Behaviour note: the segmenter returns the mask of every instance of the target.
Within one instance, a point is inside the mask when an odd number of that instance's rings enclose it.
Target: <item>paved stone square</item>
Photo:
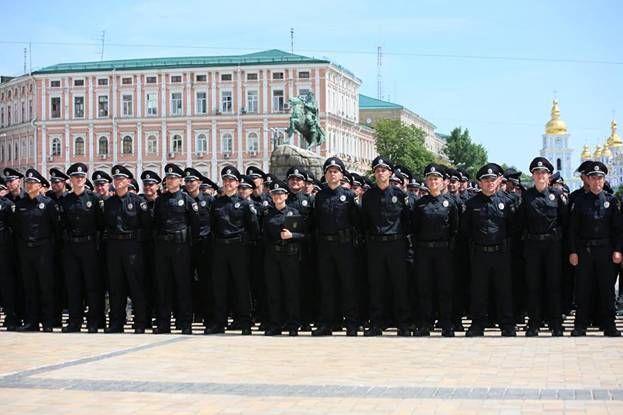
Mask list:
[[[587,338],[504,338],[489,336],[479,339],[463,338],[398,338],[391,332],[380,338],[347,338],[341,333],[329,338],[313,338],[305,333],[297,338],[283,337],[265,337],[256,331],[250,338],[231,334],[217,336],[63,334],[57,332],[50,334],[38,333],[24,334],[0,332],[0,347],[4,354],[0,362],[0,404],[2,414],[108,414],[112,413],[187,414],[309,414],[313,413],[390,414],[430,413],[485,414],[544,413],[623,414],[623,340],[602,337],[593,331]]]

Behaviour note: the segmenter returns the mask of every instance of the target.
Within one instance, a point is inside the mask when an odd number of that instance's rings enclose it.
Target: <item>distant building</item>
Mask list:
[[[379,119],[401,120],[404,124],[414,126],[424,131],[425,135],[425,145],[427,149],[437,156],[445,159],[446,157],[443,153],[443,148],[445,144],[445,140],[443,135],[435,133],[436,126],[431,122],[401,105],[390,102],[377,99],[364,95],[359,94],[359,118],[361,122],[368,126],[374,127],[374,125]]]
[[[603,146],[597,145],[593,153],[589,149],[585,144],[581,157],[582,161],[591,159],[603,162],[609,168],[607,179],[613,188],[623,185],[623,141],[617,131],[617,122],[612,119],[610,127],[610,135],[604,142]]]
[[[575,167],[572,163],[573,149],[569,147],[569,142],[570,134],[568,133],[566,124],[560,117],[560,111],[557,99],[552,101],[551,116],[545,127],[545,132],[542,137],[542,148],[540,152],[541,156],[547,158],[571,188],[575,187],[575,183],[578,179],[572,175]]]

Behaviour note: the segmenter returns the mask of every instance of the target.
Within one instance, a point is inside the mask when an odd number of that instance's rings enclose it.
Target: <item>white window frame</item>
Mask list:
[[[145,84],[148,85],[157,85],[158,83],[158,76],[156,75],[145,75]],[[155,80],[155,82],[153,83],[148,82],[148,78],[154,78]]]
[[[61,79],[50,79],[49,82],[49,88],[61,88],[62,86],[62,84]],[[57,82],[59,83],[58,86],[53,86],[52,84],[53,82]]]
[[[62,97],[59,95],[51,95],[50,98],[50,119],[61,119],[62,117]],[[59,100],[59,110],[58,114],[59,114],[57,117],[53,116],[53,111],[52,100],[56,98]],[[9,105],[9,109],[10,111],[10,107]],[[15,124],[15,119],[14,122]]]
[[[122,92],[121,96],[122,100],[122,116],[125,117],[132,117],[133,115],[133,110],[134,98],[132,93],[126,93]],[[130,97],[129,106],[129,107],[126,106],[127,102],[124,99],[129,96]],[[129,112],[125,111],[129,109]]]
[[[258,82],[259,80],[259,73],[257,72],[250,72],[246,74],[246,80],[250,82]],[[255,75],[256,77],[256,79],[249,79],[249,75]]]
[[[285,90],[282,88],[275,88],[271,90],[271,111],[274,112],[283,112],[285,107]],[[275,92],[277,91],[281,91],[282,95],[281,96],[282,99],[281,108],[276,107],[275,104]]]
[[[159,136],[157,132],[147,132],[146,135],[145,147],[146,149],[146,154],[158,154],[159,150]],[[149,139],[152,135],[155,139],[155,150],[154,152],[150,152]]]
[[[170,151],[175,154],[180,154],[184,152],[184,138],[182,133],[180,132],[173,132],[170,137]],[[176,150],[175,139],[175,137],[179,137],[179,149]]]
[[[86,82],[85,78],[74,78],[72,84],[73,87],[76,88],[83,88],[86,86]],[[76,81],[82,81],[82,85],[76,85]]]
[[[103,134],[99,134],[97,138],[97,156],[106,155],[106,157],[109,153],[110,147],[110,139],[107,135]],[[102,147],[100,141],[103,138],[107,139],[106,140],[106,152],[102,152]]]
[[[82,135],[78,134],[73,137],[73,150],[72,155],[81,157],[86,156],[86,140],[84,136],[85,135]],[[83,150],[81,154],[78,154],[76,150],[77,150],[77,142],[78,138],[82,140],[82,150]]]
[[[204,90],[199,90],[195,91],[195,114],[199,115],[203,115],[207,114],[208,92]],[[203,94],[205,95],[203,99],[201,101],[203,101],[201,109],[200,107],[200,100],[198,96],[199,94]]]
[[[199,132],[196,134],[195,141],[195,152],[198,153],[207,153],[208,151],[208,135],[204,132]],[[204,142],[203,149],[200,148],[200,136],[204,136]]]
[[[82,95],[75,95],[73,96],[72,105],[72,110],[73,118],[80,119],[86,118],[85,117],[85,97]],[[76,98],[82,98],[82,116],[78,116],[76,112]]]
[[[225,154],[226,153],[230,154],[230,156],[233,152],[233,133],[229,131],[225,131],[221,133],[221,141],[220,145],[221,153]],[[229,136],[229,149],[226,150],[225,145],[225,140],[226,136]]]
[[[120,145],[121,149],[120,154],[125,155],[133,155],[135,151],[134,150],[134,142],[135,144],[134,134],[130,133],[122,133],[121,136],[121,141]],[[124,140],[127,136],[131,138],[131,152],[128,152],[130,153],[124,151]]]
[[[183,95],[182,91],[171,91],[170,94],[170,105],[171,103],[170,114],[172,116],[182,116],[183,114]],[[173,99],[174,94],[179,94],[179,104],[179,108],[174,105],[174,98]]]
[[[108,87],[110,82],[109,83],[109,79],[106,77],[104,78],[97,78],[96,81],[96,87]],[[100,82],[101,80],[105,80],[106,81],[105,84],[101,84]]]
[[[173,84],[181,84],[183,81],[183,76],[180,74],[170,74],[170,83]],[[174,76],[175,78],[179,77],[179,81],[177,80],[174,81]]]
[[[100,118],[102,119],[109,118],[110,116],[110,99],[108,94],[97,94],[96,109],[96,118]],[[102,97],[106,97],[107,102],[106,109],[106,115],[100,115],[100,98]]]
[[[158,115],[158,93],[155,91],[147,91],[145,95],[145,100],[146,116],[149,117],[157,117]],[[149,96],[153,96],[154,98],[153,103],[154,101],[155,106],[153,108],[155,109],[155,113],[150,113],[150,108],[149,104],[150,100],[149,101]]]
[[[248,113],[259,113],[259,91],[256,89],[248,89],[246,95],[246,106],[245,108]],[[251,102],[249,99],[251,95],[252,97],[251,93],[254,93],[255,100],[254,101],[254,108],[252,108]]]
[[[52,136],[50,140],[50,155],[54,157],[60,157],[62,154],[62,141],[61,137],[57,136]],[[55,147],[55,143],[58,143],[58,154],[55,154],[54,147]]]
[[[246,148],[248,153],[253,153],[251,152],[259,153],[260,145],[260,141],[259,134],[258,132],[254,130],[255,131],[250,131],[247,133],[246,142]],[[251,140],[253,134],[255,137],[255,144],[256,144],[254,148],[251,148]]]
[[[233,113],[233,91],[230,89],[224,89],[220,91],[220,109],[221,113]],[[229,110],[226,110],[226,103],[224,100],[224,94],[228,92],[230,98],[229,102],[229,106],[230,106]]]
[[[207,73],[195,73],[195,77],[194,79],[195,83],[199,83],[204,84],[202,83],[207,83],[208,78]],[[196,78],[200,76],[204,76],[205,78],[205,80],[199,80]]]
[[[219,73],[219,81],[224,82],[233,82],[233,74],[234,73],[230,72]],[[228,76],[232,79],[223,79],[224,76]]]

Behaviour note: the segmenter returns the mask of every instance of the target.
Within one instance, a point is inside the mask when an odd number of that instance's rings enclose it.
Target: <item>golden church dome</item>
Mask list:
[[[623,142],[617,132],[617,124],[615,120],[612,120],[611,125],[611,134],[608,138],[607,143],[609,147],[619,147],[623,145]]]
[[[558,104],[558,101],[554,99],[552,105],[551,114],[551,118],[548,122],[545,127],[545,134],[560,135],[567,134],[567,130],[566,123],[560,119],[560,112]]]
[[[597,145],[594,152],[593,156],[595,160],[601,158],[602,152],[601,146]]]
[[[581,156],[582,161],[590,160],[591,158],[591,153],[588,145],[584,145],[583,150]]]

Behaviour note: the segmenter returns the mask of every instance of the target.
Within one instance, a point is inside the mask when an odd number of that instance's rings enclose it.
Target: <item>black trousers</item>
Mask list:
[[[146,322],[143,259],[141,242],[133,240],[109,240],[107,244],[107,260],[109,281],[110,327],[123,327],[126,322],[126,310],[128,291],[132,302],[135,328],[145,328]]]
[[[319,280],[321,307],[319,324],[330,327],[337,321],[341,323],[342,315],[336,315],[336,304],[339,300],[341,304],[340,309],[345,319],[346,327],[355,328],[359,326],[358,313],[358,300],[357,283],[355,278],[354,265],[355,257],[352,242],[328,241],[320,240],[317,246],[317,267]]]
[[[155,278],[157,297],[157,326],[162,329],[170,329],[171,321],[171,313],[173,300],[172,293],[176,292],[176,326],[181,329],[190,328],[192,323],[191,264],[191,246],[187,243],[178,243],[171,241],[163,241],[157,240],[155,244]]]
[[[156,312],[157,296],[155,284],[155,246],[154,241],[150,239],[151,240],[145,240],[141,242],[144,268],[143,279],[143,285],[145,300],[146,327],[152,327],[152,319]]]
[[[268,310],[266,290],[266,281],[264,267],[265,249],[263,240],[249,242],[249,276],[251,292],[252,308],[252,314],[255,321],[263,321],[268,318]]]
[[[430,329],[433,326],[434,320],[433,306],[436,299],[438,305],[440,326],[445,329],[452,327],[453,283],[454,276],[453,261],[453,252],[447,247],[434,247],[432,248],[417,246],[416,268],[418,285],[420,326]]]
[[[192,250],[193,274],[195,277],[192,282],[192,297],[193,313],[198,316],[203,320],[204,325],[208,325],[212,318],[211,318],[213,307],[211,272],[212,238],[205,238],[199,240],[193,245]]]
[[[482,330],[486,327],[487,319],[487,311],[490,300],[489,293],[489,287],[490,281],[495,292],[495,300],[497,307],[497,317],[502,328],[514,327],[514,321],[512,299],[512,285],[509,254],[508,250],[493,252],[484,252],[477,247],[471,247],[470,261],[472,273],[471,278],[471,303],[472,327],[478,330]]]
[[[562,249],[560,241],[554,240],[539,241],[535,240],[527,240],[524,247],[525,257],[525,272],[527,291],[527,307],[529,319],[529,326],[533,328],[539,328],[543,319],[543,313],[542,304],[546,304],[545,315],[551,329],[560,328],[562,323],[562,306],[561,277],[562,273],[561,254]],[[542,292],[545,286],[546,292]]]
[[[576,292],[577,308],[575,320],[575,328],[584,329],[588,326],[588,319],[593,307],[594,293],[596,293],[598,299],[596,304],[598,313],[599,321],[603,327],[609,327],[614,325],[615,312],[614,301],[614,272],[612,260],[612,250],[610,246],[603,246],[599,247],[585,247],[578,250],[579,261],[576,270],[576,284],[577,288]]]
[[[0,291],[2,298],[2,303],[5,316],[5,325],[16,325],[19,323],[16,310],[16,302],[17,292],[16,288],[17,282],[17,276],[15,270],[15,259],[14,250],[11,242],[9,240],[0,243],[0,264],[2,264],[2,270],[0,273]]]
[[[389,320],[390,314],[385,304],[388,290],[392,290],[393,298],[394,317],[398,328],[408,328],[410,321],[410,309],[408,295],[408,287],[406,267],[406,240],[386,241],[369,241],[367,244],[370,309],[371,324],[375,327],[380,327]]]
[[[102,306],[101,287],[100,276],[97,261],[97,245],[95,240],[81,243],[75,243],[65,242],[63,253],[63,264],[65,272],[65,285],[67,290],[67,294],[69,314],[69,325],[82,326],[84,309],[83,292],[88,306],[87,323],[89,327],[99,327],[100,310]]]
[[[69,307],[68,289],[66,279],[64,263],[65,262],[64,253],[66,242],[59,240],[54,242],[53,263],[54,284],[55,296],[55,326],[61,326],[62,324],[63,310]]]
[[[470,297],[470,293],[471,271],[469,253],[469,245],[467,239],[459,235],[456,240],[452,258],[453,266],[453,322],[460,322],[463,316],[467,315],[469,309]]]
[[[231,281],[234,292],[234,300],[235,320],[243,327],[247,327],[251,325],[250,316],[250,309],[251,305],[249,279],[248,274],[248,248],[242,241],[228,244],[223,243],[217,239],[214,244],[212,267],[212,288],[214,304],[213,311],[213,320],[212,325],[220,327],[225,327],[227,322],[227,303],[229,296],[228,289]]]
[[[266,278],[266,293],[268,305],[269,321],[269,327],[277,329],[285,328],[288,330],[298,329],[300,325],[301,314],[300,305],[300,253],[294,254],[288,254],[280,252],[275,252],[274,247],[268,246],[265,248],[264,269],[264,274]]]
[[[20,269],[24,284],[25,300],[25,320],[30,323],[36,325],[42,323],[44,327],[52,327],[55,321],[54,273],[53,272],[53,242],[44,242],[43,244],[35,247],[28,247],[23,244],[19,246]]]

